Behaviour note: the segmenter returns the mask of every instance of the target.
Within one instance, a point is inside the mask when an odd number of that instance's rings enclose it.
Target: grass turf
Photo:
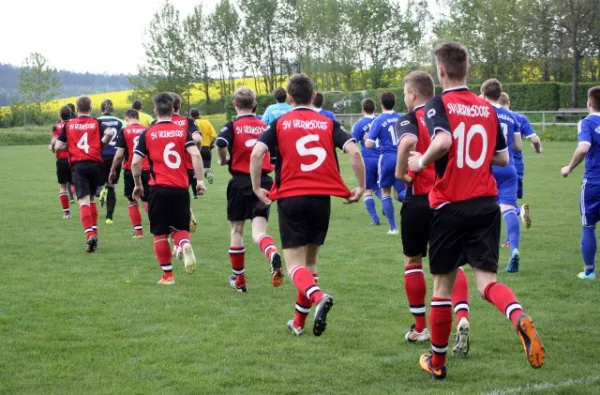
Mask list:
[[[287,278],[280,289],[270,287],[267,261],[246,235],[249,293],[237,294],[227,286],[229,233],[225,215],[227,174],[225,169],[215,169],[216,180],[204,198],[191,202],[200,225],[192,240],[200,264],[194,276],[186,275],[180,262],[175,263],[176,286],[158,286],[160,270],[153,254],[151,237],[133,241],[121,183],[117,188],[119,197],[114,225],[99,224],[100,246],[96,255],[87,255],[76,208],[70,221],[61,220],[53,157],[44,146],[0,147],[0,166],[1,258],[3,274],[0,278],[0,393],[80,393],[276,394],[430,394],[449,393],[464,394],[514,391],[574,394],[598,393],[598,284],[578,280],[575,275],[580,271],[578,196],[581,168],[567,179],[560,179],[559,168],[570,159],[574,143],[547,143],[542,156],[526,152],[525,197],[532,204],[533,228],[522,232],[521,273],[509,275],[503,271],[509,255],[502,249],[500,280],[512,286],[524,308],[533,316],[547,348],[547,361],[540,371],[529,368],[513,327],[495,308],[479,298],[471,280],[472,343],[470,356],[464,360],[449,358],[449,376],[447,382],[434,382],[418,369],[418,358],[429,346],[406,344],[403,335],[412,322],[403,288],[402,251],[399,237],[385,236],[386,226],[372,227],[362,203],[348,207],[334,200],[329,236],[321,255],[319,273],[322,288],[336,297],[327,332],[320,338],[313,337],[310,325],[305,336],[297,339],[288,334],[285,324],[293,315],[295,291]],[[274,212],[269,231],[279,240]],[[342,157],[343,174],[350,180],[347,161]]]

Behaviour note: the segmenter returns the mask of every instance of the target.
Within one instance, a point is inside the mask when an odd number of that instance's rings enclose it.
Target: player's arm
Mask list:
[[[101,142],[102,148],[104,148],[108,145],[109,145],[113,137],[117,132],[115,128],[110,127],[106,127],[103,123],[97,120],[99,127],[100,134],[101,138]]]
[[[513,139],[513,148],[514,152],[521,152],[522,150],[523,143],[522,142],[522,136],[520,132],[517,132],[515,131]]]
[[[531,146],[536,154],[542,152],[541,140],[532,127],[529,121],[526,116],[521,116],[521,130],[523,135],[531,142]]]
[[[195,140],[192,135],[188,132],[186,139],[185,145],[187,153],[189,154],[191,158],[192,164],[197,182],[196,190],[199,195],[203,195],[206,191],[206,187],[204,181],[204,172],[203,163],[201,157],[200,151]]]
[[[377,139],[378,139],[380,130],[381,129],[379,120],[375,119],[372,123],[367,137],[365,141],[365,147],[369,148],[370,149],[374,147]]]
[[[432,139],[431,143],[427,151],[422,155],[414,151],[410,152],[409,167],[413,172],[418,172],[444,156],[450,149],[452,145],[452,138],[451,129],[446,112],[445,107],[440,97],[434,97],[427,102],[425,106],[426,122],[427,127]]]
[[[571,160],[569,164],[561,169],[561,173],[563,177],[567,177],[585,158],[591,146],[592,140],[592,133],[590,129],[584,119],[578,123],[578,143],[577,147],[574,152]]]
[[[251,153],[250,162],[250,172],[252,187],[254,192],[261,201],[266,204],[271,204],[271,201],[268,197],[268,191],[261,187],[262,172],[263,162],[266,155],[269,151],[273,151],[277,145],[276,123],[271,123],[267,130],[261,134]]]
[[[408,165],[408,161],[411,151],[415,151],[418,138],[418,127],[414,115],[408,114],[398,121],[396,127],[396,131],[398,142],[399,140],[397,161],[395,175],[396,179],[409,183],[413,180],[407,175]]]
[[[144,190],[141,176],[142,174],[142,162],[143,158],[147,156],[146,139],[146,131],[141,133],[138,143],[135,147],[133,156],[131,164],[131,171],[135,186],[133,191],[132,196],[135,200],[139,200],[142,196]]]
[[[510,159],[509,156],[506,138],[504,136],[500,123],[497,118],[497,116],[494,111],[494,116],[496,116],[497,127],[496,136],[495,152],[492,158],[492,165],[504,167],[508,165]]]
[[[67,148],[67,128],[68,122],[63,125],[61,132],[55,142],[53,147],[55,151],[64,150],[68,149]]]
[[[364,193],[366,186],[366,174],[364,161],[359,148],[354,137],[353,137],[346,132],[339,122],[334,121],[333,138],[335,145],[350,157],[351,167],[357,182],[358,186],[351,191],[351,195],[347,200],[348,203],[358,202]]]
[[[219,135],[216,140],[218,163],[222,166],[228,165],[230,159],[228,159],[229,147],[233,146],[234,133],[233,128],[233,124],[229,121],[221,130]]]

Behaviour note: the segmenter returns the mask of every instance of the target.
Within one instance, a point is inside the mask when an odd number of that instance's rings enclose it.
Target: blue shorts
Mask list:
[[[497,183],[498,189],[498,203],[500,204],[511,205],[517,208],[517,200],[518,178],[515,167],[510,165],[505,167],[500,167],[494,166],[492,171]]]
[[[582,223],[583,226],[595,226],[598,221],[600,221],[600,180],[595,180],[591,181],[584,178],[582,182],[580,198],[580,211]]]
[[[379,188],[390,188],[394,186],[397,181],[395,177],[396,164],[397,160],[397,153],[385,153],[380,155],[379,162]]]
[[[373,190],[377,188],[379,159],[378,157],[365,157],[364,160],[366,172],[366,190]]]

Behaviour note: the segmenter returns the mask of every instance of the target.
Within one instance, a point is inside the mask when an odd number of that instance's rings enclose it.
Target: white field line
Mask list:
[[[527,391],[540,391],[550,389],[563,388],[572,386],[576,385],[587,384],[598,382],[600,382],[600,376],[591,376],[577,379],[572,379],[557,383],[544,383],[540,384],[528,385],[517,387],[510,387],[502,389],[497,389],[487,393],[484,395],[500,395],[513,394],[522,392]]]

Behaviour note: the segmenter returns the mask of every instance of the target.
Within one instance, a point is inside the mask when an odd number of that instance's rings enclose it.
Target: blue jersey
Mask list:
[[[520,130],[519,125],[512,112],[510,112],[507,108],[494,106],[502,131],[505,137],[508,149],[509,157],[509,166],[514,166],[514,135],[520,135]]]
[[[375,142],[375,147],[370,149],[365,146],[364,138],[369,132],[371,124],[376,117],[368,117],[368,116],[361,119],[355,123],[352,129],[352,136],[361,144],[362,148],[362,154],[363,158],[379,158],[380,153],[378,146],[378,141]]]
[[[515,118],[518,124],[522,136],[526,138],[530,138],[536,134],[529,121],[526,116],[518,113],[512,112],[513,117]],[[513,158],[517,161],[522,161],[522,152],[514,152]]]
[[[585,168],[584,179],[587,179],[595,181],[600,181],[600,113],[593,113],[578,123],[578,142],[591,145],[585,159]]]
[[[292,108],[289,104],[285,103],[279,103],[271,105],[267,108],[265,112],[262,116],[262,121],[269,124],[276,120],[283,115],[292,110]]]
[[[396,123],[403,115],[393,111],[386,111],[379,115],[373,121],[368,135],[368,139],[374,142],[379,141],[379,146],[381,154],[392,153],[396,154],[398,142],[396,132]]]
[[[318,111],[320,114],[330,119],[335,121],[337,120],[333,112],[329,112],[331,111],[321,109],[321,110]]]
[[[116,155],[116,144],[122,129],[126,124],[120,119],[110,115],[104,115],[97,118],[101,124],[105,128],[114,128],[115,132],[108,145],[103,149],[102,154],[103,157],[108,157]]]

